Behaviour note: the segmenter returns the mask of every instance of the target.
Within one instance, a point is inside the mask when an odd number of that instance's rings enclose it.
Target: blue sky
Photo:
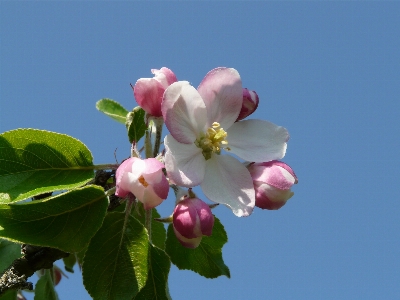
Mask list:
[[[400,206],[397,192],[399,171],[400,63],[400,4],[396,2],[164,2],[36,2],[0,1],[1,45],[0,132],[18,128],[38,128],[64,133],[78,138],[90,148],[97,164],[114,162],[114,150],[118,147],[117,156],[120,161],[129,155],[129,146],[124,127],[96,111],[95,102],[104,97],[115,99],[129,109],[136,106],[130,84],[142,77],[151,77],[150,69],[166,66],[174,71],[179,80],[188,80],[196,87],[208,71],[219,66],[233,67],[239,71],[244,86],[256,91],[260,98],[259,109],[250,117],[269,120],[288,129],[291,136],[285,161],[295,170],[300,182],[294,188],[295,196],[280,211],[264,211],[257,209],[249,218],[237,218],[226,207],[218,207],[214,212],[225,226],[229,239],[223,250],[225,262],[231,269],[231,280],[224,277],[210,280],[188,271],[179,271],[173,266],[170,276],[170,291],[173,299],[398,299],[400,295]],[[61,299],[91,299],[81,286],[79,272],[63,281],[57,289]],[[171,212],[173,201],[169,199],[159,209],[165,216]]]

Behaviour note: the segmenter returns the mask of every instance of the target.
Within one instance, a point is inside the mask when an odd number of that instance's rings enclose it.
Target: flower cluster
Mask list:
[[[122,197],[132,194],[143,203],[145,209],[153,208],[167,198],[169,185],[189,188],[200,186],[205,196],[213,202],[225,205],[231,209],[236,216],[250,216],[255,206],[265,209],[280,209],[292,195],[291,186],[297,182],[297,177],[289,166],[277,160],[284,158],[286,151],[289,134],[285,128],[264,120],[245,119],[257,109],[259,102],[257,93],[242,87],[242,82],[239,74],[235,69],[222,67],[211,70],[196,89],[187,81],[178,81],[174,73],[169,69],[164,67],[159,70],[151,70],[155,78],[140,78],[133,88],[136,100],[149,117],[162,118],[169,132],[164,139],[164,151],[155,158],[142,159],[133,157],[123,162],[116,173],[117,196]],[[173,214],[173,224],[175,233],[182,245],[191,248],[197,247],[203,235],[211,235],[214,220],[209,206],[195,196],[179,199]]]

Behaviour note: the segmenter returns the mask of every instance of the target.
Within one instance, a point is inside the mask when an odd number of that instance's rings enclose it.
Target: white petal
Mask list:
[[[167,135],[164,140],[166,150],[165,159],[165,165],[169,179],[178,185],[188,187],[198,186],[203,180],[205,172],[205,159],[200,149],[192,143],[190,145],[177,142],[172,135]]]
[[[287,146],[286,142],[288,141],[289,135],[287,131],[284,127],[278,126],[270,122],[262,120],[243,120],[234,124],[227,130],[228,136],[227,135],[228,146],[231,150],[231,152],[237,155],[242,159],[253,162],[266,162],[272,160],[284,158]]]
[[[207,124],[207,114],[204,102],[197,90],[186,81],[180,81],[174,83],[168,87],[164,94],[161,108],[165,123],[171,134],[177,141],[188,144],[194,142],[197,137],[203,132],[205,132]]]
[[[249,215],[252,213],[255,203],[255,193],[252,179],[246,167],[233,157],[226,155],[213,155],[210,159],[206,161],[206,171],[203,183],[201,185],[204,194],[212,201],[223,204],[231,208],[234,214],[240,217]]]
[[[243,93],[241,79],[239,74],[234,68],[221,68],[212,69],[205,77],[198,87],[198,91],[204,101],[207,108],[208,125],[211,126],[213,122],[219,122],[222,128],[226,130],[228,128],[235,122],[241,110],[243,101]]]

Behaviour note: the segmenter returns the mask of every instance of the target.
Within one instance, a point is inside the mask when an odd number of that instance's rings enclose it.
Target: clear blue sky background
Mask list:
[[[237,218],[224,206],[214,210],[228,231],[229,241],[224,248],[224,258],[231,271],[231,280],[224,277],[210,280],[188,271],[179,271],[173,266],[170,276],[170,292],[174,300],[194,299],[400,299],[399,147],[400,91],[400,2],[394,2],[88,2],[37,2],[1,1],[1,69],[0,132],[23,127],[43,129],[64,133],[78,138],[88,146],[98,164],[114,162],[114,150],[118,147],[117,156],[120,161],[129,155],[129,147],[124,126],[109,119],[95,109],[95,101],[107,97],[117,100],[130,110],[136,105],[129,84],[141,77],[151,77],[150,69],[166,66],[172,69],[180,80],[188,80],[196,87],[208,71],[219,66],[235,67],[241,75],[244,86],[257,91],[261,105],[252,118],[266,119],[287,128],[291,136],[285,160],[299,176],[299,184],[293,188],[295,195],[280,211],[264,211],[257,209],[249,218]],[[81,284],[79,272],[63,281],[57,289],[61,299],[90,299]],[[164,216],[171,211],[173,202],[170,198],[160,207]]]

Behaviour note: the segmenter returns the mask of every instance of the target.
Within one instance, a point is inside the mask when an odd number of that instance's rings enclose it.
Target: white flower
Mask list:
[[[263,162],[282,158],[285,154],[287,141],[289,137],[286,129],[266,121],[258,120],[246,120],[235,123],[242,108],[243,94],[240,76],[235,69],[225,68],[217,68],[210,71],[202,81],[197,90],[185,81],[176,82],[169,86],[164,94],[162,104],[162,112],[166,125],[170,132],[165,138],[164,142],[166,147],[165,166],[170,180],[181,186],[192,187],[200,184],[205,195],[212,201],[226,205],[238,216],[247,216],[251,214],[255,204],[255,193],[251,176],[245,166],[237,159],[228,155],[220,155],[223,149],[247,161]]]

